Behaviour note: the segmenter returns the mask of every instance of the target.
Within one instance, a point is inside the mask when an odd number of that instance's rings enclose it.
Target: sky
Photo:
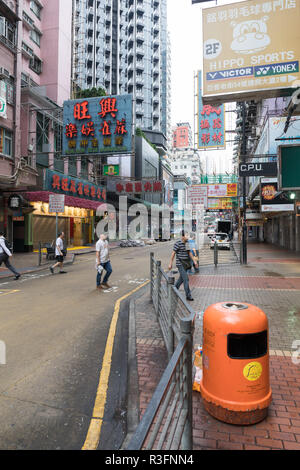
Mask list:
[[[171,79],[172,99],[171,116],[172,126],[179,122],[189,122],[194,133],[194,97],[195,93],[194,86],[194,76],[197,71],[201,70],[202,56],[202,17],[201,10],[205,8],[212,7],[216,5],[215,1],[192,5],[192,0],[168,0],[168,29],[170,34],[171,44],[172,75]],[[232,170],[231,159],[232,149],[228,149],[224,151],[215,151],[205,152],[205,161],[208,162],[208,166],[210,171],[214,170],[221,173]],[[233,0],[218,0],[218,5],[233,3]]]

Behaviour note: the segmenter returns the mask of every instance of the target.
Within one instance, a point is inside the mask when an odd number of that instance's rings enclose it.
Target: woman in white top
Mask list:
[[[0,267],[3,262],[4,262],[5,266],[14,274],[15,274],[15,280],[19,279],[21,275],[16,270],[10,263],[9,258],[13,256],[12,255],[11,251],[6,247],[4,233],[0,231]]]

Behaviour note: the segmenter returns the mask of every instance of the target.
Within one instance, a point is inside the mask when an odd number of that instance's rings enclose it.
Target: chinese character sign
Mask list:
[[[164,186],[163,181],[157,180],[149,180],[135,181],[129,180],[127,181],[121,180],[116,182],[115,189],[116,193],[121,194],[150,193],[163,193]]]
[[[45,173],[44,189],[54,193],[81,198],[102,202],[106,202],[106,190],[104,187],[95,185],[87,181],[75,178],[58,173],[51,170],[47,169]]]
[[[299,63],[300,57],[300,0],[252,0],[244,2],[233,3],[203,10],[203,99],[205,103],[212,102],[218,97],[222,102],[243,100],[261,93],[264,97],[281,96],[278,90],[295,86],[300,79]]]
[[[225,122],[224,105],[217,106],[207,105],[203,105],[202,98],[201,72],[198,72],[198,149],[213,148],[225,148]]]
[[[81,155],[130,153],[132,150],[132,95],[120,95],[118,96],[105,96],[86,99],[75,100],[71,100],[64,102],[63,155]]]

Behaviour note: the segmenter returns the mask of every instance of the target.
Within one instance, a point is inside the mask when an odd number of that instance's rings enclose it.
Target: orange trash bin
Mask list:
[[[204,313],[203,320],[203,374],[200,389],[205,409],[214,417],[227,423],[245,425],[257,423],[266,417],[272,396],[269,379],[268,319],[264,312],[257,307],[250,304],[234,302],[212,304]]]

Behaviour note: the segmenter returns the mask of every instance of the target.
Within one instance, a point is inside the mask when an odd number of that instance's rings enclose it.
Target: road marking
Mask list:
[[[92,417],[84,445],[83,444],[82,450],[96,450],[99,444],[104,415],[111,366],[114,341],[121,302],[149,283],[149,280],[117,300],[115,306],[106,345],[99,380]]]
[[[19,290],[10,290],[6,292],[3,290],[1,291],[0,292],[0,296],[3,296],[16,293],[21,291]]]

